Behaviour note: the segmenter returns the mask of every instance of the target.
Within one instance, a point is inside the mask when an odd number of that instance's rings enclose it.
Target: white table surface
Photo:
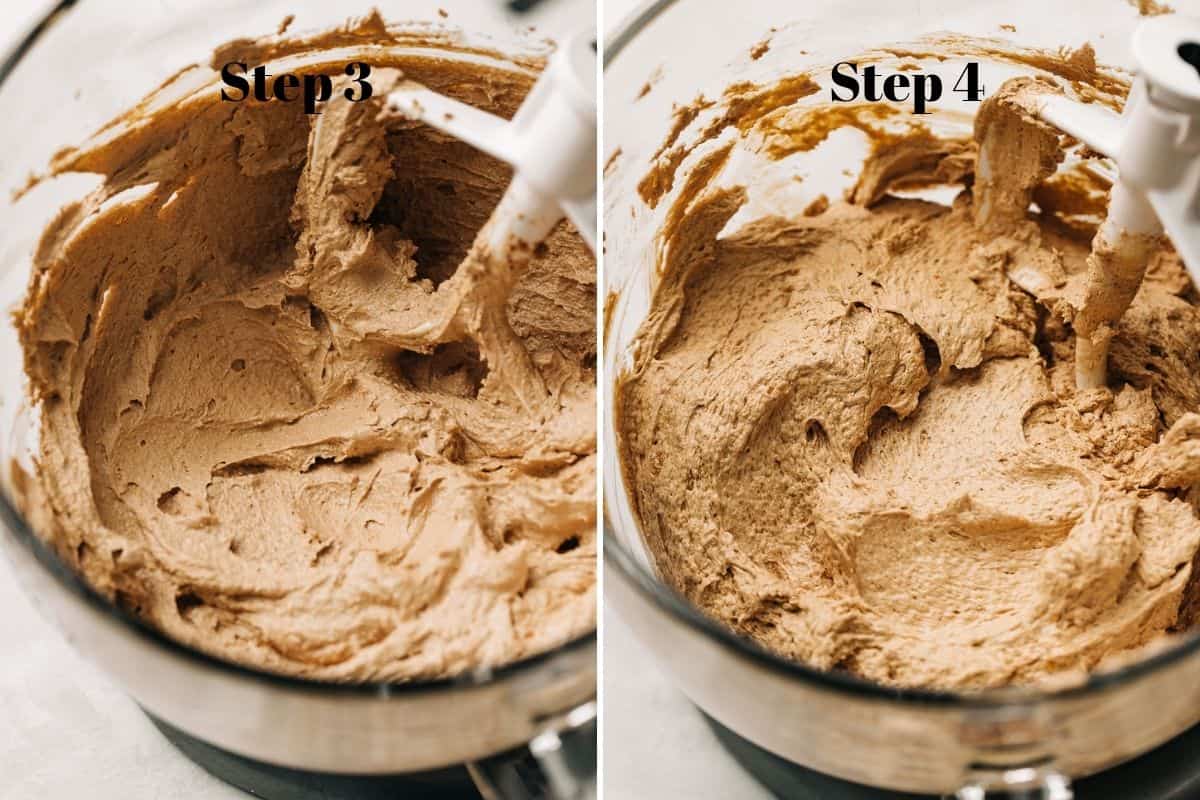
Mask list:
[[[603,780],[606,800],[665,800],[670,797],[691,800],[769,800],[773,796],[751,778],[721,746],[698,711],[660,669],[657,663],[640,645],[615,610],[604,611],[603,688]]]
[[[174,750],[127,696],[67,644],[57,631],[39,615],[14,582],[9,562],[0,556],[0,713],[0,799],[9,800],[92,798],[99,800],[148,800],[160,798],[202,798],[206,800],[245,798],[244,794],[217,781]]]

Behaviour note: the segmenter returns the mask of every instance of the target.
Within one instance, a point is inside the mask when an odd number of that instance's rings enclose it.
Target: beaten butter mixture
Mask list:
[[[710,614],[782,655],[892,685],[940,688],[976,688],[1060,680],[1192,623],[1194,561],[1200,548],[1200,297],[1165,241],[1152,243],[1146,277],[1130,308],[1112,329],[1108,387],[1080,392],[1074,387],[1075,323],[1119,291],[1089,285],[1089,236],[1029,207],[1063,155],[1061,136],[1023,116],[1014,98],[1029,86],[1018,80],[983,105],[974,134],[989,154],[987,175],[975,174],[973,142],[938,142],[925,131],[877,144],[848,202],[815,203],[805,213],[759,219],[717,236],[746,200],[746,190],[712,183],[730,156],[730,145],[714,148],[694,165],[660,233],[662,259],[651,307],[634,343],[634,364],[618,386],[618,426],[624,468],[641,526],[663,578]],[[968,185],[949,206],[888,194],[888,187],[959,178]]]
[[[301,103],[219,102],[217,87],[149,115],[137,108],[119,134],[57,157],[53,172],[99,172],[104,184],[86,199],[64,209],[43,235],[19,325],[29,378],[43,414],[36,473],[20,480],[25,509],[36,529],[95,587],[181,642],[237,662],[294,675],[341,680],[433,678],[508,662],[551,648],[595,627],[594,262],[582,240],[564,223],[517,276],[472,244],[509,180],[506,166],[426,127],[384,115],[382,98],[401,76],[509,116],[532,84],[532,75],[429,58],[383,63],[374,57],[370,102],[330,101],[319,116],[305,117]],[[332,35],[331,44],[362,44],[386,33],[377,17]],[[255,43],[242,41],[213,61],[215,68]]]

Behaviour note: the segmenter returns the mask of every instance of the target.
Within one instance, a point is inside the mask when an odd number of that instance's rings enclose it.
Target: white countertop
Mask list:
[[[175,750],[153,727],[137,706],[90,663],[77,654],[51,625],[41,617],[15,583],[8,560],[0,556],[0,687],[4,723],[0,728],[0,800],[91,798],[98,800],[146,800],[171,797],[210,800],[245,798],[246,794],[218,782]]]
[[[616,611],[604,611],[603,670],[603,753],[604,797],[608,800],[662,800],[666,798],[687,798],[691,800],[771,800],[772,795],[745,772],[721,746],[699,712],[661,670],[650,654],[643,649]]]

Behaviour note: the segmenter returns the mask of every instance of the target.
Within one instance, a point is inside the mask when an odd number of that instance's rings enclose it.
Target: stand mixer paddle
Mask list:
[[[1106,216],[1093,241],[1084,307],[1076,321],[1076,384],[1081,391],[1106,385],[1106,362],[1113,329],[1136,295],[1159,236],[1166,232],[1195,283],[1200,284],[1200,209],[1196,202],[1200,184],[1200,88],[1200,20],[1170,14],[1143,21],[1133,35],[1132,49],[1138,72],[1122,115],[1096,104],[1085,104],[1056,93],[1037,94],[1027,109],[1031,114],[1115,161],[1118,169]],[[987,175],[986,147],[981,154],[980,171]]]

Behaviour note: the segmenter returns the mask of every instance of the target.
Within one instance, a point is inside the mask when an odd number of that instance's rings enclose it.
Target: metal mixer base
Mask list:
[[[1196,726],[1156,749],[1138,758],[1084,779],[1072,782],[1076,800],[1111,800],[1115,798],[1136,798],[1140,800],[1191,800],[1200,796],[1200,726]],[[742,767],[781,800],[936,800],[936,796],[893,793],[842,780],[813,771],[775,755],[740,736],[704,713],[704,718],[722,745]]]
[[[244,757],[215,746],[192,736],[145,711],[153,724],[182,754],[211,774],[227,783],[265,800],[482,800],[465,764],[432,771],[387,775],[349,775],[304,771],[274,765]],[[540,772],[524,767],[532,759],[527,749],[523,749],[495,756],[473,766],[484,772],[490,783],[502,789],[505,797],[530,799],[544,796],[544,786],[530,784]]]

